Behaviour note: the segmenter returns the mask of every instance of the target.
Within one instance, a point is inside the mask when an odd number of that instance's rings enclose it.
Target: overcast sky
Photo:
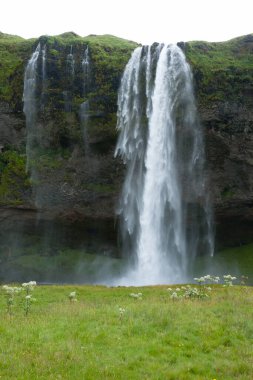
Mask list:
[[[171,42],[197,40],[216,41],[222,41],[246,34],[253,33],[253,0],[158,0],[51,0],[2,0],[0,8],[0,32],[19,35],[26,38],[36,37],[47,34],[54,35],[69,31],[73,31],[82,36],[86,36],[90,34],[111,34],[145,44],[149,44],[155,41],[160,42]]]

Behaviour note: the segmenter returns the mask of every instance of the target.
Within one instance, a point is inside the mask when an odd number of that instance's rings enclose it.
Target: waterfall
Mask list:
[[[181,49],[175,45],[154,44],[148,47],[137,47],[125,69],[118,96],[118,120],[117,127],[120,132],[115,154],[121,156],[126,165],[126,176],[119,205],[120,225],[123,253],[133,258],[132,267],[123,282],[137,284],[147,284],[168,283],[185,281],[197,253],[212,254],[213,246],[210,202],[207,194],[203,140],[201,128],[197,115],[192,83],[192,76],[190,68]]]
[[[40,42],[29,60],[25,71],[24,82],[23,99],[24,105],[23,110],[25,114],[26,118],[26,131],[27,135],[26,140],[26,156],[27,154],[26,169],[27,171],[31,169],[31,162],[33,158],[34,149],[37,144],[37,138],[36,119],[38,110],[36,97],[37,85],[37,65],[39,56],[41,51],[41,47]]]
[[[89,153],[88,131],[89,119],[89,112],[90,110],[89,105],[89,101],[87,98],[80,106],[80,112],[79,110],[81,126],[83,136],[85,151],[85,152],[86,157]],[[89,91],[90,73],[90,61],[89,50],[88,46],[86,46],[82,62],[83,78],[83,97],[86,99]]]
[[[73,52],[73,46],[71,45],[69,54],[67,54],[66,63],[66,89],[67,90],[63,91],[64,105],[65,112],[71,112],[72,110],[72,103],[73,87],[75,72],[75,62]]]
[[[69,55],[68,53],[67,58],[67,72],[73,77],[74,77],[75,71],[75,62],[73,54],[73,48],[71,44]]]
[[[46,45],[44,45],[44,47],[42,49],[42,84],[41,101],[41,111],[45,111],[44,110],[46,99],[46,89],[47,91],[46,84],[47,75],[46,70]]]
[[[83,73],[84,77],[83,87],[84,96],[87,96],[87,94],[89,90],[90,72],[90,63],[89,48],[87,45],[84,51],[84,56],[82,62]]]
[[[80,108],[79,114],[80,114],[81,129],[82,131],[84,144],[85,154],[87,156],[89,152],[88,132],[89,114],[89,104],[88,100],[81,103]]]

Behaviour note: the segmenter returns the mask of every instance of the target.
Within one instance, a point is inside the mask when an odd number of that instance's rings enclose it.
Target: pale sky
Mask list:
[[[81,36],[86,36],[90,34],[110,34],[144,44],[150,44],[155,41],[169,43],[181,41],[201,40],[212,41],[223,41],[243,35],[253,33],[253,0],[172,0],[58,0],[2,0],[0,8],[0,32],[15,34],[25,38],[38,37],[42,35],[56,35],[64,32],[73,31]]]

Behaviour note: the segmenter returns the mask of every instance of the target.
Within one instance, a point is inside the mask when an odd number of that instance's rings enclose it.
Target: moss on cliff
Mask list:
[[[15,110],[22,111],[22,99],[24,71],[28,60],[39,41],[43,44],[47,44],[48,54],[48,58],[53,66],[52,76],[55,76],[55,81],[57,81],[60,72],[65,73],[66,54],[68,54],[71,46],[76,55],[80,59],[83,52],[83,47],[88,45],[90,47],[94,69],[94,76],[95,82],[94,91],[99,90],[99,94],[97,94],[97,104],[104,95],[104,103],[108,102],[115,107],[115,100],[119,79],[132,51],[137,45],[136,43],[119,38],[110,35],[81,37],[72,32],[56,36],[42,36],[38,40],[34,39],[26,40],[20,37],[0,33],[0,101],[7,101]],[[51,95],[55,96],[57,92],[54,86],[48,90]]]
[[[186,56],[192,67],[197,89],[197,95],[199,100],[202,104],[206,104],[210,101],[221,100],[235,100],[238,102],[245,101],[244,94],[251,92],[253,96],[253,85],[252,81],[253,75],[253,34],[230,40],[226,42],[217,42],[213,43],[198,41],[190,42],[186,43],[185,48]]]
[[[96,194],[111,194],[116,186],[112,168],[109,172],[107,168],[112,166],[113,157],[112,152],[116,139],[116,123],[117,93],[124,68],[137,44],[110,35],[98,36],[92,35],[82,38],[71,31],[58,36],[42,36],[38,39],[25,40],[19,37],[0,34],[0,102],[8,103],[8,109],[23,120],[23,124],[25,128],[25,119],[23,113],[23,103],[22,99],[24,74],[27,63],[39,42],[46,53],[46,76],[43,77],[43,59],[41,53],[37,62],[37,85],[36,98],[37,108],[35,142],[33,148],[30,171],[36,171],[36,184],[33,180],[34,194],[50,187],[51,198],[71,202],[78,203],[78,199],[71,200],[69,194],[79,194],[78,182],[82,184],[88,198],[96,202]],[[21,156],[16,151],[14,146],[8,146],[8,152],[3,153],[0,159],[2,163],[1,168],[0,201],[2,205],[19,204],[30,200],[25,195],[29,193],[27,178],[24,170],[25,162],[25,156]],[[89,121],[86,126],[89,139],[89,159],[85,157],[84,139],[80,115],[80,105],[87,101],[89,102]],[[84,73],[82,64],[87,46],[89,51],[89,77],[84,89]],[[72,54],[74,71],[71,75],[68,58]],[[65,186],[59,195],[59,187],[64,182]],[[68,180],[64,181],[67,172]],[[45,201],[50,197],[45,195]],[[21,160],[23,167],[21,171]]]
[[[15,98],[18,97],[20,102],[22,99],[22,90],[23,86],[22,75],[24,71],[24,66],[26,61],[31,53],[34,39],[29,40],[25,40],[20,37],[16,36],[8,35],[0,33],[0,100],[7,102],[15,108]]]
[[[7,151],[0,154],[0,205],[6,205],[4,204],[14,205],[18,205],[23,203],[25,198],[30,189],[30,183],[25,170],[26,160],[25,155],[20,153],[16,151]]]

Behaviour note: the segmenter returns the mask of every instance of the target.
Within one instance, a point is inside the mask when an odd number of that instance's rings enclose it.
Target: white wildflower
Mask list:
[[[174,299],[178,298],[178,294],[175,292],[172,293],[170,298],[173,299]]]
[[[77,302],[76,293],[76,291],[72,291],[74,292],[70,292],[68,298],[69,296],[69,300],[73,302]]]
[[[142,293],[130,293],[130,296],[133,298],[138,299],[142,299]]]
[[[26,289],[33,290],[33,288],[37,285],[36,281],[29,281],[31,282],[24,283],[23,282],[22,287]]]
[[[119,306],[119,311],[120,317],[122,317],[126,311],[124,308],[120,307]]]

